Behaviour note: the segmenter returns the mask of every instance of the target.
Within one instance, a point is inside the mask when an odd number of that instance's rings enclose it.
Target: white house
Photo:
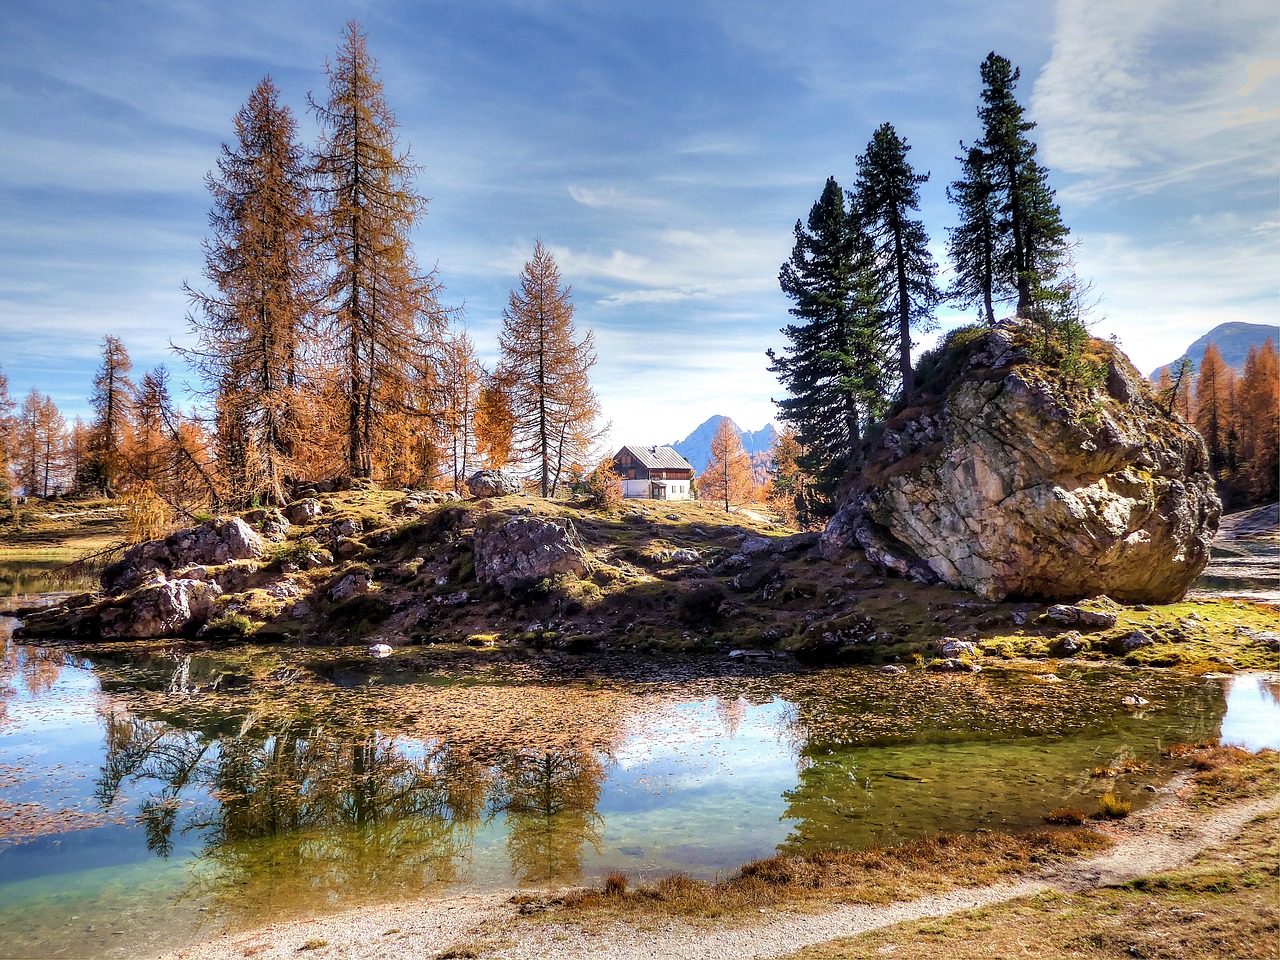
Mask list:
[[[692,465],[670,446],[642,446],[628,445],[621,448],[614,457],[615,468],[621,477],[622,490],[624,498],[644,498],[662,500],[690,499],[694,471]]]

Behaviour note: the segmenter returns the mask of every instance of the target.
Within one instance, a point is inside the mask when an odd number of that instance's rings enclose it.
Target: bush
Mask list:
[[[616,468],[614,457],[608,456],[601,460],[594,470],[588,475],[584,482],[585,492],[591,503],[602,509],[609,509],[619,506],[623,500],[621,483],[622,479]]]
[[[1123,819],[1130,814],[1132,807],[1131,801],[1121,798],[1112,791],[1108,791],[1099,798],[1099,814],[1108,819]]]

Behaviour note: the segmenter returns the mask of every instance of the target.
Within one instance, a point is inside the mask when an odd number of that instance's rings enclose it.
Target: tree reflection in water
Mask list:
[[[600,845],[602,818],[596,813],[605,765],[591,752],[510,749],[485,762],[452,749],[448,743],[402,739],[373,730],[352,730],[298,721],[266,722],[255,716],[185,728],[164,720],[114,714],[106,718],[107,753],[96,787],[96,800],[108,810],[131,783],[146,790],[137,814],[150,850],[164,858],[174,853],[176,836],[193,835],[201,841],[199,880],[189,893],[212,897],[220,909],[254,917],[285,914],[333,903],[421,895],[425,889],[465,881],[477,828],[504,814],[512,876],[520,882],[579,879],[585,844]]]

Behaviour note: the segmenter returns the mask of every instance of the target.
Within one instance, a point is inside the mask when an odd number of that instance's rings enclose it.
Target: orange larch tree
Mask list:
[[[443,331],[444,318],[436,302],[435,276],[418,271],[409,236],[426,209],[426,200],[413,188],[414,169],[407,153],[397,151],[396,120],[383,95],[383,86],[358,23],[347,23],[335,65],[328,66],[329,98],[323,105],[309,100],[322,130],[316,157],[321,241],[330,269],[326,287],[331,345],[345,421],[345,460],[351,476],[370,478],[385,472],[380,458],[396,448],[381,437],[397,418],[429,413],[413,405],[414,378],[421,380],[422,367]]]
[[[501,360],[496,377],[508,387],[514,429],[515,451],[523,462],[528,463],[544,497],[554,496],[563,473],[572,465],[587,463],[603,431],[595,426],[601,410],[589,380],[589,372],[596,360],[591,332],[579,339],[574,326],[570,288],[562,286],[556,260],[538,241],[522,272],[519,290],[511,290],[499,338]]]
[[[114,495],[126,472],[121,450],[132,430],[132,407],[134,387],[129,375],[133,365],[120,338],[106,335],[102,344],[102,363],[95,375],[89,402],[95,412],[92,430],[86,479],[104,495]]]
[[[1195,398],[1194,425],[1203,437],[1208,448],[1211,469],[1215,476],[1221,472],[1226,460],[1226,442],[1229,425],[1231,372],[1224,362],[1217,347],[1210,343],[1206,349],[1200,365],[1196,381]]]
[[[722,502],[726,512],[730,511],[732,505],[744,503],[752,498],[754,487],[751,460],[744,450],[741,439],[731,420],[726,417],[721,420],[710,445],[710,458],[704,472],[698,477],[697,486],[700,499]]]

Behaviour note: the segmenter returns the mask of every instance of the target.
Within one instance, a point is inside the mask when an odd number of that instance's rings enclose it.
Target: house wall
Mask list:
[[[651,482],[646,479],[643,480],[621,480],[622,493],[624,498],[640,498],[651,499]],[[690,498],[690,482],[686,479],[667,481],[667,495],[665,499],[672,500],[684,500]]]

